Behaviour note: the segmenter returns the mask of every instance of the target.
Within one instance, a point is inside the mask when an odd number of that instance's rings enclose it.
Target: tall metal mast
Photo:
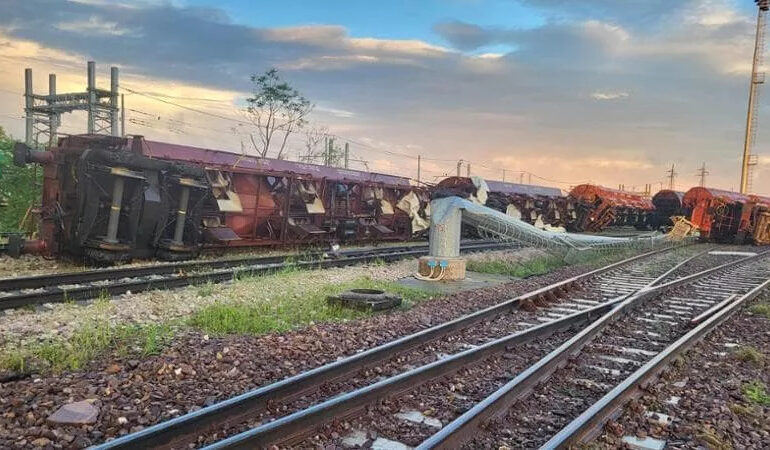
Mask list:
[[[764,73],[758,73],[758,69],[762,64],[764,49],[764,38],[766,22],[766,14],[770,7],[770,0],[754,0],[758,7],[758,11],[754,53],[753,57],[748,106],[741,176],[740,192],[746,194],[750,189],[751,172],[751,167],[756,164],[755,160],[752,156],[751,152],[756,131],[758,101],[757,101],[759,85],[764,83],[765,78]]]

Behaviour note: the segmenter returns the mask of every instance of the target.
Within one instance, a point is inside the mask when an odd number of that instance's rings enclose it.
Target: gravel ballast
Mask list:
[[[770,444],[770,404],[759,404],[749,399],[744,390],[753,383],[762,383],[770,392],[770,318],[751,312],[748,305],[686,353],[674,367],[664,373],[660,380],[648,388],[642,397],[630,404],[620,418],[606,426],[603,434],[596,442],[603,447],[618,447],[625,436],[648,437],[666,441],[671,448],[767,448]],[[664,425],[650,418],[649,413],[665,414],[673,420],[670,424]],[[759,302],[770,302],[770,293],[766,292]]]
[[[97,443],[197,409],[212,403],[405,335],[452,319],[498,302],[589,270],[584,267],[569,267],[541,276],[471,292],[426,301],[411,309],[354,321],[311,325],[295,331],[257,336],[228,336],[216,338],[192,331],[181,333],[161,355],[140,359],[117,355],[109,355],[95,362],[83,371],[33,377],[0,385],[0,447],[34,447],[45,439],[53,446],[78,448]],[[143,316],[166,314],[165,318],[183,315],[194,308],[196,302],[206,303],[216,301],[210,297],[198,298],[192,288],[173,291],[142,294],[128,301],[114,300],[116,320],[128,316],[141,320]],[[408,275],[415,267],[415,261],[405,261],[394,265],[361,267],[304,272],[298,275],[310,290],[314,283],[354,279],[367,274],[397,278]],[[64,404],[86,400],[100,410],[96,424],[77,426],[54,426],[46,422],[47,417]],[[45,330],[55,312],[24,314],[31,333]],[[217,290],[216,295],[255,295],[254,286],[247,283],[235,283]],[[83,311],[89,306],[63,305],[75,309],[70,317],[75,321],[84,319]],[[15,321],[5,317],[3,325],[18,326]],[[258,295],[269,295],[270,286],[264,286]]]

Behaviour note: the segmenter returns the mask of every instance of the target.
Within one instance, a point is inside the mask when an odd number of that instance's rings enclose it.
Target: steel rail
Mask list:
[[[380,399],[413,389],[430,380],[449,375],[460,369],[482,361],[515,345],[526,343],[581,324],[589,323],[595,318],[603,315],[632,294],[623,294],[614,299],[586,310],[488,342],[477,347],[450,356],[446,358],[411,370],[331,399],[208,446],[207,450],[220,449],[240,449],[263,448],[274,445],[292,445],[332,418],[342,420],[351,416],[364,406]],[[693,258],[684,261],[640,289],[645,289],[674,271]]]
[[[416,347],[430,342],[516,308],[524,302],[547,297],[557,297],[567,290],[606,272],[661,253],[673,250],[678,247],[670,247],[644,253],[538,289],[490,307],[409,335],[342,359],[276,382],[193,412],[103,444],[96,448],[103,449],[159,448],[169,448],[187,443],[207,430],[242,422],[266,409],[268,404],[279,399],[283,401],[291,400],[321,385],[335,380],[364,367],[370,366]]]
[[[0,291],[7,291],[38,288],[59,285],[77,284],[114,279],[138,277],[197,271],[204,269],[218,269],[231,267],[281,263],[297,255],[286,254],[284,255],[218,259],[216,260],[198,260],[127,267],[122,267],[73,272],[47,274],[8,278],[0,278]],[[367,248],[342,250],[337,253],[342,257],[369,254],[390,253],[400,251],[427,250],[427,244],[408,245],[379,248]],[[481,241],[483,242],[463,242],[463,248],[476,248],[480,249],[493,248],[501,244]],[[301,256],[314,259],[323,257],[324,252],[314,251]]]
[[[607,421],[619,415],[624,405],[640,395],[642,387],[654,382],[670,361],[690,348],[725,321],[744,304],[758,296],[762,291],[770,286],[770,278],[736,300],[733,295],[729,298],[730,302],[720,309],[710,309],[710,317],[703,321],[697,326],[650,360],[561,430],[540,448],[546,449],[565,448],[593,439]]]
[[[206,447],[207,450],[220,449],[244,450],[258,448],[266,448],[274,445],[289,446],[299,441],[320,425],[332,419],[343,420],[355,414],[359,409],[380,399],[413,389],[430,380],[449,375],[464,367],[480,362],[513,346],[528,343],[566,329],[590,322],[593,318],[601,316],[613,308],[615,300],[580,312],[509,335],[408,371],[364,387],[338,396],[287,416],[285,416]]]
[[[479,426],[487,420],[509,409],[513,403],[527,394],[539,383],[545,380],[559,368],[567,364],[570,357],[576,354],[604,328],[626,312],[637,303],[643,302],[669,289],[683,285],[717,272],[751,262],[751,261],[767,256],[770,252],[766,252],[727,263],[656,286],[647,288],[625,299],[614,308],[527,369],[426,440],[417,448],[421,450],[437,448],[447,449],[457,448],[474,435]]]
[[[169,289],[210,282],[216,283],[229,281],[238,276],[266,274],[290,267],[307,269],[339,267],[381,260],[389,262],[410,257],[417,257],[427,253],[427,248],[416,250],[393,250],[385,252],[372,252],[368,251],[363,254],[334,259],[312,261],[282,262],[240,266],[210,271],[194,273],[171,273],[161,278],[149,279],[123,279],[115,280],[103,285],[88,285],[67,287],[51,286],[42,291],[20,292],[0,296],[0,310],[22,307],[30,305],[92,299],[104,295],[119,295],[129,291],[133,293],[158,289]],[[462,252],[482,250],[509,248],[510,244],[488,244],[461,248]]]

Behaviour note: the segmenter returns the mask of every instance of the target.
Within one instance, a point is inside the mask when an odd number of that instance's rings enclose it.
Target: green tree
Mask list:
[[[258,76],[252,74],[251,79],[253,86],[252,96],[246,99],[248,105],[246,111],[250,120],[256,126],[260,142],[256,142],[253,135],[251,135],[252,144],[262,158],[267,156],[276,140],[281,140],[274,158],[282,159],[288,138],[291,133],[303,128],[307,122],[306,118],[314,108],[313,104],[279,76],[277,69],[273,68]]]
[[[40,185],[42,170],[31,165],[24,167],[18,167],[13,164],[13,148],[15,140],[6,134],[0,126],[0,231],[4,232],[13,231],[19,231],[19,224],[29,208],[39,203],[41,193]],[[23,231],[34,231],[34,222],[28,219]]]

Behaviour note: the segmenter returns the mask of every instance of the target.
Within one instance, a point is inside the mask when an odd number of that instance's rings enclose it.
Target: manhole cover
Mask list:
[[[397,295],[386,293],[385,291],[374,289],[353,289],[348,291],[343,292],[336,296],[331,296],[327,297],[327,303],[334,305],[340,305],[344,307],[363,310],[376,311],[388,309],[398,306],[402,303],[402,298]]]

